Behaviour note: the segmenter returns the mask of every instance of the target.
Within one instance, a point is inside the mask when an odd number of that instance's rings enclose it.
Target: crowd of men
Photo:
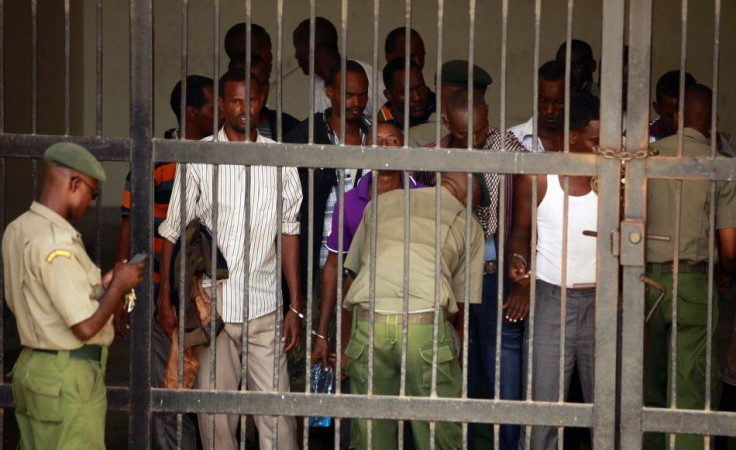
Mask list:
[[[500,399],[523,400],[527,354],[531,355],[531,400],[553,401],[566,398],[576,367],[584,402],[593,402],[596,310],[596,238],[585,231],[597,231],[598,190],[591,176],[434,173],[347,169],[220,165],[216,177],[211,164],[156,163],[153,174],[155,227],[153,263],[155,322],[152,328],[153,386],[165,386],[173,341],[178,340],[179,302],[199,304],[201,289],[178,292],[177,273],[184,222],[204,230],[222,258],[225,276],[216,275],[216,309],[221,326],[209,328],[209,321],[187,326],[188,344],[201,369],[191,378],[195,388],[210,389],[210,361],[214,355],[216,390],[290,391],[286,354],[298,348],[301,334],[314,339],[311,360],[326,369],[335,363],[333,336],[341,340],[343,367],[334,368],[352,394],[398,395],[403,363],[406,395],[456,397],[462,394],[461,348],[467,344],[469,397],[493,398],[496,379],[496,346],[500,338]],[[565,79],[566,45],[538,69],[537,117],[503,131],[490,126],[485,93],[492,80],[485,70],[460,59],[445,62],[433,93],[423,79],[425,44],[417,31],[410,30],[407,56],[406,28],[391,30],[385,41],[386,63],[382,70],[349,58],[342,66],[336,27],[323,17],[314,18],[314,62],[310,61],[310,20],[302,21],[293,32],[295,56],[304,74],[315,71],[311,118],[302,121],[267,108],[272,64],[271,38],[263,27],[251,25],[250,49],[246,49],[246,24],[234,25],[223,42],[230,62],[214,99],[214,80],[193,74],[173,86],[170,104],[180,126],[166,132],[166,138],[268,143],[280,142],[337,145],[474,149],[478,151],[592,153],[598,144],[600,105],[592,48],[584,41],[572,40],[570,81]],[[131,228],[130,175],[123,194],[122,217],[114,270],[102,278],[67,220],[82,216],[105,172],[88,151],[73,144],[57,144],[46,151],[43,192],[27,213],[9,225],[3,239],[6,297],[17,320],[23,351],[13,371],[13,389],[24,448],[104,447],[104,385],[96,375],[104,369],[113,328],[124,337],[130,319],[122,298],[140,281],[144,263],[125,264],[130,257]],[[679,239],[647,241],[647,275],[667,287],[665,299],[648,292],[648,338],[645,343],[645,403],[649,406],[669,406],[669,380],[676,376],[678,408],[704,409],[708,313],[709,204],[715,203],[718,285],[725,297],[732,290],[736,264],[736,183],[683,180],[681,208],[674,207],[675,180],[653,180],[648,183],[648,232],[669,237],[679,228]],[[682,119],[683,155],[708,156],[713,138],[721,158],[735,156],[729,133],[711,134],[712,91],[685,73],[684,99],[680,99],[680,71],[664,74],[657,84],[654,110],[660,117],[651,124],[652,146],[665,155],[678,155],[678,119]],[[183,417],[181,448],[238,449],[238,416],[201,414]],[[300,424],[292,417],[255,416],[259,448],[297,449]],[[177,443],[177,423],[157,414],[153,416],[153,448],[171,448]],[[434,429],[437,449],[462,448],[461,424],[442,421]],[[396,448],[399,434],[395,420],[373,422],[373,448]],[[352,419],[340,447],[366,449],[369,441],[366,419]],[[723,408],[735,408],[736,348],[733,344],[722,385]],[[557,428],[534,426],[529,437],[532,449],[557,449]],[[501,425],[499,440],[502,449],[516,449],[526,441],[521,426]],[[410,422],[413,448],[430,449],[430,428],[427,422]],[[674,301],[678,307],[676,373],[668,372]],[[317,325],[305,323],[305,294],[311,285],[319,304]],[[531,283],[536,287],[534,339],[528,354],[530,300]],[[677,448],[703,448],[702,437],[678,435]],[[718,405],[721,371],[713,370],[711,405]],[[651,434],[644,448],[665,448],[664,435]],[[370,122],[374,93],[379,106],[376,125]],[[470,424],[468,448],[475,448],[476,427]],[[679,273],[678,296],[672,300],[673,273]],[[508,266],[502,272],[497,262],[504,247]],[[333,331],[335,310],[341,313],[342,328]],[[375,69],[380,70],[378,90],[370,87]],[[564,339],[564,370],[560,372],[560,339]],[[411,259],[407,278],[404,273],[405,247]],[[212,273],[196,279],[211,288]],[[246,379],[241,379],[243,354],[247,355]],[[468,325],[463,322],[466,299],[470,309]],[[214,127],[214,108],[219,109],[220,126]],[[408,334],[406,353],[402,355],[403,331]],[[85,396],[94,389],[94,410]],[[374,342],[369,339],[370,320],[374,323]],[[572,101],[565,105],[565,90],[569,87]],[[284,315],[278,337],[277,315]],[[370,371],[368,348],[374,352]]]

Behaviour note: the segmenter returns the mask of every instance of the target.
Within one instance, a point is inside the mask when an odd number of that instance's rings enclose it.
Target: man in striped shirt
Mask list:
[[[162,255],[162,281],[158,298],[159,323],[163,328],[174,329],[176,317],[169,298],[168,270],[174,243],[180,234],[180,203],[186,201],[186,223],[197,217],[209,230],[214,228],[213,215],[217,217],[215,239],[228,264],[229,278],[217,284],[217,306],[226,326],[216,339],[216,361],[215,388],[219,390],[238,390],[241,382],[241,352],[247,352],[248,368],[244,383],[252,391],[273,391],[274,358],[278,357],[278,391],[289,392],[289,382],[285,354],[296,347],[301,326],[300,319],[302,304],[299,277],[299,231],[298,212],[303,197],[296,168],[288,167],[281,169],[282,191],[277,191],[279,173],[276,167],[252,166],[248,177],[245,166],[219,164],[217,203],[212,189],[214,166],[209,164],[187,164],[186,193],[181,191],[180,178],[183,172],[178,167],[168,215],[158,230],[165,239]],[[212,140],[241,142],[247,140],[265,144],[275,142],[258,134],[256,118],[264,102],[255,76],[250,79],[250,111],[247,110],[245,72],[237,69],[225,73],[220,80],[219,109],[224,112],[225,125]],[[211,415],[200,414],[200,432],[205,448],[237,449],[236,431],[239,416]],[[276,241],[280,237],[282,241],[282,260],[283,272],[290,291],[290,308],[283,321],[283,333],[279,342],[276,335],[276,315],[279,311]],[[296,449],[295,421],[293,417],[278,417],[278,449]],[[260,437],[260,448],[271,448],[276,431],[272,417],[256,416],[255,421]],[[196,347],[201,366],[197,382],[197,388],[209,388],[210,347]],[[243,323],[248,323],[246,347],[241,349]],[[277,211],[278,194],[282,199],[282,211]],[[246,207],[250,212],[250,223],[244,221]],[[249,130],[245,128],[247,113],[251,115]],[[249,239],[249,254],[245,254],[245,238]],[[281,220],[281,235],[277,236],[278,224]],[[211,436],[213,420],[215,431]]]

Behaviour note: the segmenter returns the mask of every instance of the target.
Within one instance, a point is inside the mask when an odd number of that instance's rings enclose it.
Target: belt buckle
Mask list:
[[[498,269],[497,265],[497,261],[486,261],[485,263],[484,261],[483,272],[485,274],[493,274],[497,273]]]

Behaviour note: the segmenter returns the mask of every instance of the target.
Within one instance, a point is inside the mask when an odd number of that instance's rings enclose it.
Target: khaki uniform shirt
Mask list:
[[[413,189],[410,194],[409,308],[411,312],[433,311],[435,300],[435,217],[436,189],[441,189],[440,276],[440,307],[446,308],[448,315],[457,312],[457,302],[464,302],[465,264],[466,258],[470,258],[470,282],[469,303],[481,303],[484,241],[482,229],[476,218],[470,220],[470,256],[465,253],[466,208],[443,187]],[[403,310],[404,224],[404,192],[400,189],[380,195],[377,201],[376,277],[375,290],[376,312],[398,313]],[[368,309],[369,299],[370,277],[371,222],[372,208],[369,203],[365,210],[362,221],[353,240],[345,262],[345,267],[358,274],[345,298],[346,309],[358,304]]]
[[[34,202],[28,211],[8,225],[2,241],[2,253],[5,270],[4,278],[7,303],[16,318],[21,344],[31,348],[57,350],[71,350],[86,344],[73,334],[71,327],[89,318],[99,307],[98,299],[103,293],[100,271],[87,255],[80,234],[63,218],[42,204]],[[86,343],[110,346],[114,336],[111,318],[98,334]]]
[[[710,181],[683,181],[681,191],[679,259],[694,264],[708,260],[708,245],[710,198]],[[674,255],[675,189],[676,180],[650,179],[648,183],[647,233],[672,237],[669,242],[647,240],[647,262],[660,263],[673,261]],[[716,181],[715,186],[715,229],[736,228],[736,182]],[[711,151],[708,139],[702,133],[690,128],[684,128],[683,155],[690,157],[704,156],[710,157]],[[662,156],[677,156],[677,135],[673,135],[655,142],[651,146],[658,150]]]
[[[426,122],[412,127],[407,131],[409,146],[412,147],[424,147],[428,144],[436,141],[436,133],[437,121],[440,120],[440,138],[441,138],[451,132],[441,123],[441,117],[436,113],[432,113]]]

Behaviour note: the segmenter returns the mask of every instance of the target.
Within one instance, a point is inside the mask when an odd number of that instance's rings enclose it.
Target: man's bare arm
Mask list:
[[[719,237],[719,250],[720,264],[728,275],[732,277],[736,275],[736,228],[718,229]]]
[[[290,307],[284,319],[284,324],[282,336],[282,340],[285,344],[284,352],[289,352],[297,346],[301,329],[301,320],[294,310],[302,314],[303,307],[303,303],[301,291],[300,270],[300,248],[299,235],[293,235],[283,234],[281,238],[282,240],[282,269],[290,294]]]
[[[326,340],[320,337],[327,337],[328,330],[335,307],[337,294],[337,253],[329,251],[322,273],[322,278],[320,298],[320,317],[316,333],[320,336],[315,336],[312,354],[312,365],[320,359],[324,369],[328,367],[329,346]]]

